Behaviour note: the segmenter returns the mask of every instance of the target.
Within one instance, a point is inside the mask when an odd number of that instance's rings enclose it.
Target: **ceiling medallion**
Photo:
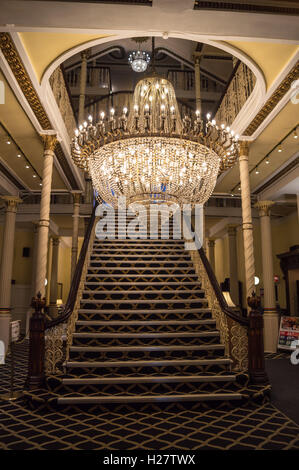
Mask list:
[[[169,81],[154,74],[139,81],[135,88],[132,107],[129,113],[127,108],[123,109],[122,115],[116,117],[114,109],[110,109],[110,115],[106,119],[104,112],[100,113],[99,123],[93,124],[91,118],[76,130],[72,146],[72,156],[75,163],[90,174],[98,199],[117,208],[118,197],[125,196],[128,203],[176,203],[180,205],[187,203],[203,203],[208,200],[214,189],[218,174],[234,164],[238,156],[238,137],[227,127],[223,124],[219,126],[207,114],[207,119],[203,120],[198,109],[193,120],[187,116],[181,119],[173,86]]]

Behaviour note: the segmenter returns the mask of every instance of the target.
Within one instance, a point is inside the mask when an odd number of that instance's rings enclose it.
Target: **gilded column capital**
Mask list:
[[[241,141],[239,141],[239,159],[240,159],[245,156],[246,157],[248,158],[249,152],[250,142],[245,140]]]
[[[214,247],[215,245],[215,239],[208,239],[208,246],[210,247]]]
[[[49,150],[53,152],[54,152],[57,142],[58,142],[56,134],[50,134],[45,133],[41,134],[42,140],[43,140],[44,148],[45,151]]]
[[[6,204],[6,210],[9,211],[16,211],[17,209],[17,205],[20,203],[22,203],[22,199],[18,198],[20,197],[15,196],[3,195],[5,196],[1,196],[1,198]]]
[[[88,59],[91,55],[91,49],[89,48],[90,49],[86,49],[81,52],[81,59],[84,60]]]
[[[76,204],[80,204],[82,191],[73,191],[71,192],[73,199],[73,203]]]
[[[266,216],[270,216],[270,212],[271,208],[275,203],[275,202],[269,200],[265,200],[263,201],[259,201],[253,206],[256,207],[258,210],[260,218],[261,217]]]

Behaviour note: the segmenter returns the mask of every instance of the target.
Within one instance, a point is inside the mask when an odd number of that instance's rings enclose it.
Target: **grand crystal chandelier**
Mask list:
[[[169,81],[153,74],[153,76],[141,79],[137,84],[134,93],[132,106],[129,113],[126,107],[118,118],[114,109],[110,109],[110,114],[107,118],[101,111],[99,122],[93,125],[91,117],[76,129],[72,147],[72,156],[75,163],[90,174],[98,199],[117,208],[118,197],[125,196],[128,203],[175,203],[181,205],[185,203],[203,203],[208,200],[214,189],[218,174],[232,166],[238,157],[238,137],[224,124],[219,125],[207,115],[206,119],[202,119],[198,110],[192,120],[188,115],[181,119],[173,86]]]

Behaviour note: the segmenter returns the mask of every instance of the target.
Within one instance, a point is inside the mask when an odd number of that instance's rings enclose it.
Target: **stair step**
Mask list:
[[[97,257],[103,257],[111,259],[112,258],[130,258],[128,259],[135,258],[140,258],[145,259],[150,258],[152,261],[152,259],[161,258],[181,258],[190,260],[190,255],[186,252],[182,252],[179,254],[153,254],[152,252],[149,254],[144,254],[144,252],[141,254],[107,254],[100,252],[98,255],[93,252],[90,256]]]
[[[181,359],[151,360],[121,361],[68,361],[64,363],[65,367],[70,368],[96,368],[129,367],[154,367],[177,366],[197,366],[208,365],[206,366],[215,365],[232,365],[232,360],[228,358],[220,358],[218,359]]]
[[[149,267],[143,266],[145,267],[125,266],[112,267],[110,266],[98,266],[100,267],[92,266],[88,266],[88,271],[95,271],[99,270],[103,271],[120,270],[130,270],[139,271],[146,270],[155,271],[164,270],[171,271],[168,275],[173,273],[173,270],[178,270],[178,269],[182,272],[194,271],[193,265],[192,267],[179,267],[181,266],[175,267],[176,266],[166,267],[161,266],[159,267],[153,267],[147,266]]]
[[[108,322],[112,326],[125,326],[130,325],[142,326],[151,325],[149,326],[158,325],[202,325],[211,324],[215,325],[217,320],[211,319],[207,319],[205,320],[133,320],[127,321],[119,320],[121,321],[110,320],[109,322],[105,321],[87,320],[77,320],[76,325],[89,326],[93,325],[94,326],[107,326]]]
[[[181,346],[120,346],[122,347],[114,346],[70,346],[70,352],[136,352],[159,351],[195,351],[218,350],[224,350],[224,344],[213,344],[211,345],[205,345],[191,346],[187,345]]]
[[[117,286],[130,286],[134,285],[141,286],[161,286],[161,281],[154,282],[138,281],[140,282],[131,281],[133,282],[113,281],[104,281],[102,282],[98,281],[96,282],[88,281],[83,285],[88,286],[94,286],[94,285],[98,286],[102,286],[111,285],[113,284]],[[200,288],[201,284],[198,280],[198,282],[194,281],[195,282],[189,281],[182,281],[184,282],[180,282],[180,286],[199,286],[199,291],[201,292],[205,292]],[[173,282],[169,281],[171,282],[165,282],[164,281],[163,286],[177,286],[178,284],[177,282]],[[163,292],[162,288],[159,292]],[[184,293],[189,291],[181,291],[184,292]],[[117,291],[115,292],[119,292],[121,291]],[[134,291],[130,291],[128,292],[132,292]],[[143,289],[142,292],[144,292]],[[127,292],[129,291],[124,291]],[[152,292],[154,291],[149,291]],[[196,291],[191,291],[194,292]]]
[[[96,304],[107,304],[111,303],[116,304],[126,303],[143,304],[156,304],[163,303],[163,304],[167,303],[171,304],[180,303],[193,303],[197,302],[202,303],[206,303],[208,302],[206,298],[199,298],[197,299],[143,299],[114,299],[113,300],[107,299],[81,299],[81,303]],[[202,308],[197,308],[202,311]]]
[[[105,338],[103,339],[110,338],[114,338],[119,339],[128,338],[179,338],[184,337],[188,338],[193,337],[217,337],[221,334],[217,331],[209,331],[205,332],[192,332],[158,333],[96,333],[98,332],[90,333],[73,333],[72,337],[75,338]]]
[[[150,245],[159,246],[175,245],[184,247],[185,240],[181,239],[148,239],[150,238],[142,239],[132,239],[126,238],[124,239],[110,239],[100,240],[96,239],[93,246],[95,247],[100,246],[98,247],[109,245],[109,244],[114,245],[123,245],[127,244],[129,246],[135,246],[133,245],[140,246],[142,249],[143,244]]]
[[[142,295],[163,294],[167,295],[171,294],[175,295],[186,294],[204,294],[204,290],[199,289],[197,290],[151,290],[147,291],[143,290],[116,290],[118,291],[110,290],[83,290],[83,294],[91,294],[111,295],[115,294],[119,295],[120,294],[124,295],[129,294],[138,294]],[[203,301],[207,299],[199,297],[199,299]],[[195,299],[180,299],[183,300],[197,300]],[[146,299],[149,300],[156,300],[154,299]],[[174,300],[168,299],[164,300],[169,300],[173,301]],[[84,300],[89,300],[87,299],[81,299]],[[129,299],[132,300],[136,299]],[[121,300],[123,299],[118,299]]]
[[[200,307],[202,308],[174,309],[169,310],[161,309],[142,309],[142,314],[146,313],[151,314],[155,313],[156,314],[168,312],[166,313],[196,313],[211,312],[210,308]],[[132,314],[130,313],[140,314],[141,311],[137,309],[120,309],[114,310],[108,309],[87,309],[81,308],[83,309],[79,309],[79,313],[88,313],[111,314],[118,313],[125,314]]]
[[[57,400],[57,404],[89,404],[112,403],[146,403],[169,402],[167,401],[176,402],[205,401],[221,401],[240,400],[242,399],[242,395],[238,393],[208,393],[206,394],[185,394],[173,395],[169,394],[159,395],[150,395],[144,396],[140,395],[132,396],[110,396],[106,397],[98,396],[94,396],[78,397],[77,395],[59,398]]]
[[[62,383],[66,385],[94,385],[117,384],[125,384],[158,383],[180,383],[187,382],[198,383],[221,382],[235,382],[237,376],[233,375],[210,375],[206,376],[202,375],[192,375],[190,376],[149,376],[145,377],[135,376],[122,377],[94,378],[63,378]]]
[[[112,274],[110,275],[106,273],[107,274],[96,274],[96,276],[101,278],[102,277],[106,278],[107,276],[115,278],[129,278],[127,277],[133,278],[131,277],[138,278],[152,278],[156,279],[156,276],[152,274]],[[194,274],[175,274],[176,279],[177,278],[184,278],[186,277],[191,278],[198,279],[197,275],[193,273]],[[173,274],[158,274],[159,279],[160,278],[168,278],[172,279],[173,278]],[[86,278],[94,277],[94,275],[92,274],[88,274],[88,272]]]

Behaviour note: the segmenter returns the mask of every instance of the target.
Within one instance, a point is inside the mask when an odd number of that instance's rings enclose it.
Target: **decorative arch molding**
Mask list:
[[[252,71],[256,78],[256,83],[253,91],[240,112],[232,126],[236,133],[242,134],[264,103],[266,94],[266,82],[262,71],[258,65],[246,54],[241,50],[232,45],[222,41],[218,41],[209,39],[205,36],[178,32],[174,34],[170,34],[169,37],[200,42],[210,45],[216,48],[221,49],[230,54],[236,57],[246,64]],[[48,67],[44,72],[40,84],[42,93],[49,97],[50,93],[49,88],[49,78],[57,67],[62,63],[74,55],[86,49],[105,43],[144,35],[144,32],[136,31],[131,31],[125,33],[98,38],[78,45],[57,57]],[[149,32],[148,36],[162,37],[162,33],[154,32]]]

